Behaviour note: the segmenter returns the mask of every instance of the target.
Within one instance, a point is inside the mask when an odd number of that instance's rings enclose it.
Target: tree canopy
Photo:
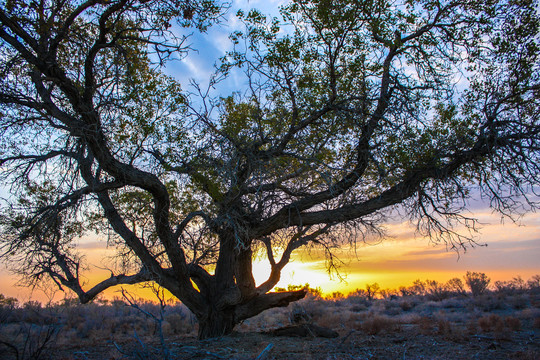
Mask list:
[[[175,58],[190,55],[189,32],[206,30],[208,26],[223,26],[225,6],[211,1],[148,0],[28,1],[7,0],[0,3],[0,128],[2,132],[0,147],[1,179],[12,195],[3,203],[1,253],[31,284],[48,278],[87,302],[111,286],[152,281],[167,289],[191,309],[200,321],[199,336],[205,338],[228,333],[241,321],[273,306],[282,306],[305,296],[305,290],[271,292],[295,249],[319,245],[332,257],[332,248],[361,240],[370,232],[379,234],[387,212],[401,205],[421,232],[456,249],[465,248],[472,238],[454,229],[461,224],[474,230],[475,220],[464,215],[471,192],[485,197],[493,208],[507,215],[538,206],[534,201],[539,182],[540,86],[537,2],[526,0],[485,0],[328,1],[295,0],[280,9],[281,17],[269,18],[254,9],[237,13],[244,27],[230,35],[235,49],[224,55],[207,90],[195,86],[196,92],[164,73],[163,66]],[[119,251],[119,263],[113,275],[89,289],[79,279],[85,265],[83,252],[76,247],[78,237],[95,230]],[[232,73],[244,75],[246,88],[230,94],[212,95],[211,86]],[[267,280],[256,286],[252,272],[253,254],[262,252],[272,268]]]

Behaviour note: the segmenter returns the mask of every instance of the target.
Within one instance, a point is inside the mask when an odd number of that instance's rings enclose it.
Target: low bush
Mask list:
[[[367,317],[362,323],[361,326],[362,331],[369,335],[374,335],[380,333],[381,331],[385,331],[390,332],[399,330],[399,323],[395,320],[386,316],[375,315]]]

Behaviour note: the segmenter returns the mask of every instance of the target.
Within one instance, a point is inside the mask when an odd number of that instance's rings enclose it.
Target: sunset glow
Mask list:
[[[284,268],[278,287],[286,287],[290,284],[301,285],[308,283],[312,288],[320,288],[325,295],[338,291],[345,294],[372,283],[376,282],[383,288],[395,288],[410,285],[415,279],[445,281],[453,277],[462,277],[466,271],[484,272],[493,280],[509,280],[519,275],[525,280],[540,272],[540,215],[533,213],[525,215],[518,224],[506,222],[501,225],[499,217],[486,211],[475,213],[483,224],[477,240],[478,244],[487,244],[487,246],[478,246],[458,255],[454,252],[446,250],[444,244],[431,244],[428,239],[415,237],[414,229],[407,223],[395,223],[387,225],[389,238],[381,242],[359,244],[356,252],[344,249],[336,253],[344,263],[340,269],[341,280],[334,272],[330,276],[326,269],[325,260],[314,251],[309,253],[297,251],[290,263]],[[105,241],[81,241],[81,249],[89,263],[93,264],[85,274],[87,288],[109,276],[107,264],[114,253],[111,249],[106,249]],[[49,299],[41,289],[33,290],[16,286],[17,279],[4,269],[0,272],[0,294],[16,297],[23,302],[31,299],[45,302]],[[254,262],[253,272],[257,285],[265,281],[269,273],[269,266],[266,260],[259,259]],[[122,286],[127,290],[143,298],[152,299],[153,295],[150,290],[134,286]],[[108,289],[104,294],[104,298],[120,297],[120,287]],[[63,299],[64,295],[58,291],[55,295],[55,300]]]

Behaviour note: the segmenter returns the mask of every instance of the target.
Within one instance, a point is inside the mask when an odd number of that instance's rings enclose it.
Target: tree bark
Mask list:
[[[300,300],[305,297],[307,290],[302,288],[301,290],[295,291],[279,292],[263,294],[255,297],[244,303],[237,305],[235,309],[235,319],[239,322],[256,315],[268,309],[276,307],[283,307],[288,306],[289,303]]]
[[[233,330],[237,322],[235,318],[233,309],[225,310],[219,310],[215,308],[210,308],[209,311],[202,316],[198,318],[198,336],[199,340],[219,337],[230,334]]]
[[[297,301],[305,296],[307,291],[303,288],[302,290],[276,293],[271,293],[260,295],[234,306],[223,308],[215,304],[208,305],[206,312],[197,317],[199,325],[198,336],[199,340],[219,337],[230,334],[234,329],[237,324],[246,319],[256,315],[270,308],[287,306],[291,302]]]

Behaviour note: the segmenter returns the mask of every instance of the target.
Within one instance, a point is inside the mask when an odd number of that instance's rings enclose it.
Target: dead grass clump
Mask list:
[[[394,318],[401,324],[417,324],[421,316],[415,313],[408,312],[410,313],[403,313],[396,317]]]
[[[510,316],[507,316],[504,321],[507,328],[513,331],[519,331],[521,328],[521,322],[518,318]]]
[[[163,321],[161,325],[162,331],[165,336],[170,336],[175,334],[170,323],[166,320],[164,321]]]
[[[403,311],[401,307],[397,302],[391,301],[386,301],[384,304],[385,309],[384,312],[385,314],[390,316],[394,316],[398,315]]]
[[[76,313],[72,312],[68,312],[68,315],[66,321],[66,327],[69,329],[78,329],[84,321],[83,317],[80,315]]]
[[[369,308],[365,305],[363,304],[356,304],[358,305],[354,305],[351,307],[351,311],[356,312],[361,312],[369,310],[367,309]]]
[[[437,320],[437,333],[440,335],[450,335],[452,332],[452,328],[451,323],[446,319],[442,319],[442,318]]]
[[[504,298],[494,297],[489,294],[485,294],[476,298],[475,298],[473,302],[474,306],[480,309],[485,312],[492,312],[498,310],[504,310],[508,308]]]
[[[335,305],[334,302],[329,302],[324,300],[320,298],[310,298],[304,299],[297,303],[302,306],[306,311],[307,314],[315,321],[324,316],[329,312],[330,306]]]
[[[473,320],[469,320],[467,323],[466,330],[467,328],[467,334],[469,335],[473,335],[478,334],[478,322]]]
[[[246,320],[242,325],[240,329],[251,331],[263,331],[274,328],[284,326],[289,324],[289,316],[287,308],[275,308],[273,309],[269,309],[254,317]],[[197,326],[194,322],[192,331],[196,331]]]
[[[362,323],[361,328],[363,331],[369,335],[374,335],[379,333],[382,331],[387,331],[387,332],[399,330],[399,323],[393,319],[386,316],[375,315],[368,318]]]
[[[481,317],[482,318],[478,319],[478,324],[482,331],[485,332],[495,331],[496,332],[502,332],[504,328],[504,321],[499,315],[493,314],[490,315]]]
[[[435,326],[433,319],[427,316],[421,316],[417,321],[418,330],[423,334],[426,335],[432,334],[434,330],[434,324]]]
[[[533,326],[538,329],[540,329],[540,317],[536,317],[538,318],[535,318],[533,322]]]
[[[399,305],[403,311],[410,311],[414,306],[412,302],[407,300],[404,300],[400,302]]]
[[[316,320],[314,319],[315,323],[321,326],[330,328],[334,329],[339,328],[340,325],[351,328],[356,326],[358,321],[360,318],[360,314],[346,310],[338,312],[328,312]]]
[[[467,341],[467,331],[461,327],[453,323],[449,320],[445,318],[439,318],[437,321],[437,334],[443,337],[447,340],[454,342],[462,342]]]

